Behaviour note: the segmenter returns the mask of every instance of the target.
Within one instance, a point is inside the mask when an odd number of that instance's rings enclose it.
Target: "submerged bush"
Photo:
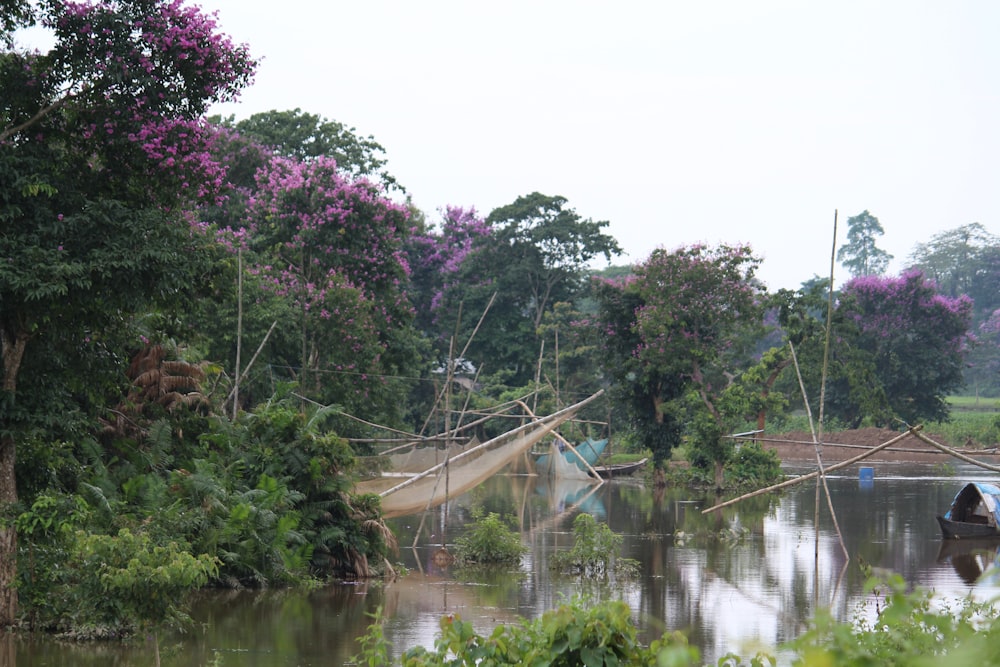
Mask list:
[[[183,607],[186,594],[204,585],[217,573],[218,560],[207,555],[193,556],[185,545],[172,542],[157,544],[145,533],[122,529],[115,535],[98,535],[77,531],[74,552],[67,566],[72,573],[67,594],[77,601],[77,627],[88,626],[99,632],[127,633],[138,628],[154,627],[164,624],[172,626],[183,625],[188,619]]]
[[[490,513],[486,516],[478,518],[467,532],[456,540],[456,556],[459,562],[470,564],[517,564],[526,550],[520,541],[520,537],[509,528],[496,513]]]
[[[727,488],[734,490],[739,489],[756,489],[776,483],[782,479],[781,462],[775,451],[764,449],[757,441],[743,444],[734,452],[730,460],[726,465],[724,471]]]
[[[634,574],[638,572],[637,561],[620,558],[618,552],[622,542],[622,536],[611,531],[607,524],[598,524],[591,514],[582,513],[576,517],[573,524],[574,536],[574,545],[571,549],[558,552],[551,557],[552,567],[563,573],[587,576],[606,576],[614,571],[620,574]]]

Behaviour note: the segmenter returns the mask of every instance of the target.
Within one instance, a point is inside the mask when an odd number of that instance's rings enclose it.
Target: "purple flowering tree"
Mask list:
[[[746,405],[735,414],[732,398],[726,394],[737,375],[751,363],[753,344],[760,339],[763,291],[753,277],[759,262],[748,246],[722,246],[714,248],[698,245],[671,250],[658,249],[627,278],[595,282],[605,358],[605,369],[615,382],[615,388],[638,436],[651,448],[658,464],[668,459],[685,430],[698,437],[696,456],[700,463],[724,463],[727,454],[720,436],[731,418],[744,416]]]
[[[866,276],[853,279],[843,287],[837,308],[835,327],[836,337],[830,355],[839,363],[831,366],[830,414],[839,416],[852,426],[859,426],[866,420],[880,426],[899,426],[897,419],[913,425],[923,420],[945,419],[948,415],[946,396],[963,385],[964,352],[971,321],[972,300],[965,296],[954,298],[942,295],[920,270],[911,270],[897,277]]]
[[[232,98],[250,81],[255,65],[245,49],[218,31],[214,18],[178,1],[150,0],[83,2],[54,1],[15,4],[0,26],[5,48],[0,54],[0,243],[0,343],[3,365],[0,413],[0,507],[18,501],[15,473],[17,434],[83,396],[98,393],[93,381],[102,369],[115,363],[122,337],[115,338],[133,315],[180,296],[205,276],[203,231],[182,212],[213,197],[224,176],[211,158],[210,134],[202,126],[201,115],[211,103]],[[0,523],[0,627],[14,622],[17,609],[15,574],[16,534],[10,522]],[[14,48],[8,30],[31,23],[48,30],[55,41],[47,53]],[[84,369],[91,374],[83,384],[78,376]]]
[[[441,213],[441,221],[427,229],[414,229],[409,238],[407,253],[411,271],[411,298],[417,314],[417,326],[447,344],[445,339],[451,332],[443,327],[442,317],[447,302],[446,295],[461,284],[463,264],[477,244],[491,235],[491,228],[473,207],[447,206]]]
[[[397,374],[411,362],[406,356],[410,347],[401,340],[409,334],[413,311],[405,292],[409,269],[403,250],[409,215],[407,208],[386,198],[379,187],[364,180],[352,180],[342,173],[333,159],[319,156],[306,161],[275,156],[256,176],[257,185],[249,200],[246,216],[246,237],[257,261],[249,270],[269,292],[292,302],[298,315],[300,353],[297,376],[304,389],[313,392],[318,401],[338,402],[346,407],[372,403],[381,394],[384,409],[391,403],[386,388],[387,377]]]

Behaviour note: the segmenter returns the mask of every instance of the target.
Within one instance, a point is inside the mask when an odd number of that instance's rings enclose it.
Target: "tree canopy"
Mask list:
[[[889,427],[947,418],[946,396],[962,386],[965,344],[971,321],[971,300],[964,296],[955,299],[939,293],[931,282],[919,271],[910,271],[898,277],[869,276],[852,279],[840,291],[832,325],[834,345],[830,349],[830,374],[827,380],[826,413],[853,428],[867,424]],[[821,337],[815,336],[803,342],[799,357],[807,386],[818,388],[811,397],[816,414],[823,351]]]
[[[233,129],[242,137],[252,141],[272,151],[277,155],[305,162],[318,158],[335,161],[338,169],[344,176],[354,180],[364,177],[389,189],[403,190],[395,178],[386,171],[385,149],[371,136],[363,137],[358,135],[356,129],[330,119],[296,109],[291,110],[259,112],[237,122],[232,116],[221,121],[224,126]]]
[[[883,235],[884,231],[878,219],[866,210],[861,213],[848,219],[847,243],[838,249],[836,257],[848,270],[855,277],[871,275],[880,275],[884,274],[893,255],[877,247],[877,238]]]
[[[637,266],[634,281],[603,283],[598,292],[608,353],[606,361],[610,372],[628,388],[633,415],[650,414],[662,433],[651,446],[657,460],[665,460],[679,441],[679,421],[684,409],[682,399],[692,391],[719,431],[730,418],[719,402],[722,392],[732,381],[735,373],[748,366],[749,354],[760,335],[762,320],[761,288],[753,278],[760,261],[748,246],[721,246],[714,248],[698,245],[672,251],[656,250],[644,264]],[[722,460],[721,451],[710,458]]]
[[[488,360],[491,370],[511,373],[513,382],[522,384],[531,378],[539,351],[538,330],[546,313],[550,313],[555,303],[571,301],[584,293],[590,260],[603,255],[607,260],[621,252],[617,242],[603,231],[609,222],[585,219],[569,206],[566,198],[535,193],[516,198],[512,204],[495,209],[485,220],[491,233],[476,235],[459,273],[460,278],[446,291],[442,304],[442,321],[451,332],[458,323],[461,342],[472,339],[469,355],[473,361]],[[479,335],[472,338],[471,332],[485,312]]]

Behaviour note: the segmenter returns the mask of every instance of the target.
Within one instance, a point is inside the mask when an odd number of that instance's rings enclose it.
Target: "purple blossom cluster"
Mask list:
[[[25,74],[38,89],[45,112],[25,111],[12,120],[11,129],[35,125],[31,134],[22,133],[20,141],[60,142],[81,155],[90,155],[90,166],[108,185],[133,194],[140,187],[148,203],[170,209],[216,199],[225,181],[225,169],[212,156],[214,135],[200,118],[210,103],[232,99],[250,82],[256,65],[243,45],[235,45],[228,36],[218,31],[215,17],[179,0],[117,0],[85,1],[57,0],[47,4],[41,25],[53,31],[56,43],[46,55],[26,55],[23,59]]]
[[[491,235],[492,229],[478,213],[474,207],[467,208],[448,205],[442,213],[440,226],[426,231],[412,230],[410,244],[412,249],[410,255],[415,279],[433,285],[426,288],[428,301],[423,306],[432,313],[438,313],[442,307],[446,293],[458,282],[463,264],[478,242]]]
[[[217,30],[216,14],[206,15],[197,5],[186,6],[183,0],[132,2],[113,0],[90,2],[60,0],[53,3],[54,9],[43,21],[44,26],[54,31],[59,47],[54,51],[56,68],[64,72],[67,92],[75,96],[85,95],[96,101],[103,100],[112,105],[178,114],[190,119],[200,116],[212,101],[230,101],[250,82],[256,63],[249,57],[247,46],[234,44],[228,36]]]
[[[953,299],[939,293],[934,283],[926,278],[920,270],[910,270],[897,277],[865,276],[852,279],[843,288],[838,310],[857,325],[862,334],[875,341],[892,341],[908,335],[943,340],[951,351],[959,351],[964,345],[973,306],[972,300],[964,295]]]
[[[231,249],[242,246],[267,250],[263,255],[277,259],[249,267],[249,273],[259,276],[265,289],[296,304],[313,324],[309,326],[314,343],[323,348],[324,368],[341,372],[371,373],[386,350],[386,333],[404,324],[404,319],[411,310],[403,288],[409,269],[402,248],[402,230],[408,229],[409,209],[386,198],[379,187],[365,180],[352,180],[338,169],[334,159],[323,157],[302,161],[273,155],[266,166],[256,173],[256,188],[248,199],[245,226],[241,231],[225,230],[221,238]]]
[[[138,130],[127,135],[128,140],[138,146],[153,169],[157,171],[159,179],[168,181],[176,192],[181,193],[184,199],[194,202],[209,202],[220,203],[227,176],[226,167],[213,157],[214,132],[204,121],[198,120],[154,118],[140,126]]]

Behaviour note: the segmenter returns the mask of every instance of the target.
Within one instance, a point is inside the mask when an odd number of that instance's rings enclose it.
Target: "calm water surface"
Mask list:
[[[978,575],[998,560],[995,546],[985,555],[943,543],[935,520],[965,481],[990,477],[965,464],[948,468],[876,463],[874,483],[859,482],[857,468],[828,478],[830,496],[849,559],[845,556],[824,495],[820,496],[817,531],[817,487],[810,481],[776,495],[757,497],[708,516],[700,512],[716,500],[673,489],[654,491],[637,480],[614,481],[595,488],[579,482],[554,483],[532,476],[497,476],[480,489],[434,511],[391,521],[400,543],[399,560],[409,571],[397,581],[334,585],[309,593],[281,591],[206,592],[194,599],[195,627],[185,635],[161,638],[161,661],[165,667],[344,665],[360,649],[356,641],[380,607],[386,617],[385,632],[395,655],[416,644],[432,647],[441,615],[457,613],[486,633],[498,623],[534,617],[575,595],[626,600],[649,639],[666,630],[684,630],[709,664],[731,650],[748,656],[759,646],[771,648],[797,635],[818,606],[828,608],[842,620],[871,611],[872,599],[863,592],[862,563],[901,574],[909,582],[951,597],[991,597],[1000,592],[992,583],[976,583]],[[642,575],[635,581],[595,582],[553,575],[547,565],[551,553],[572,545],[571,522],[579,512],[588,512],[624,536],[623,555],[639,561]],[[485,574],[439,565],[438,550],[449,547],[476,510],[511,516],[520,526],[528,554],[517,571]],[[135,667],[153,664],[149,645],[70,644],[8,638],[0,648],[0,663],[18,667],[49,665],[117,665]]]

